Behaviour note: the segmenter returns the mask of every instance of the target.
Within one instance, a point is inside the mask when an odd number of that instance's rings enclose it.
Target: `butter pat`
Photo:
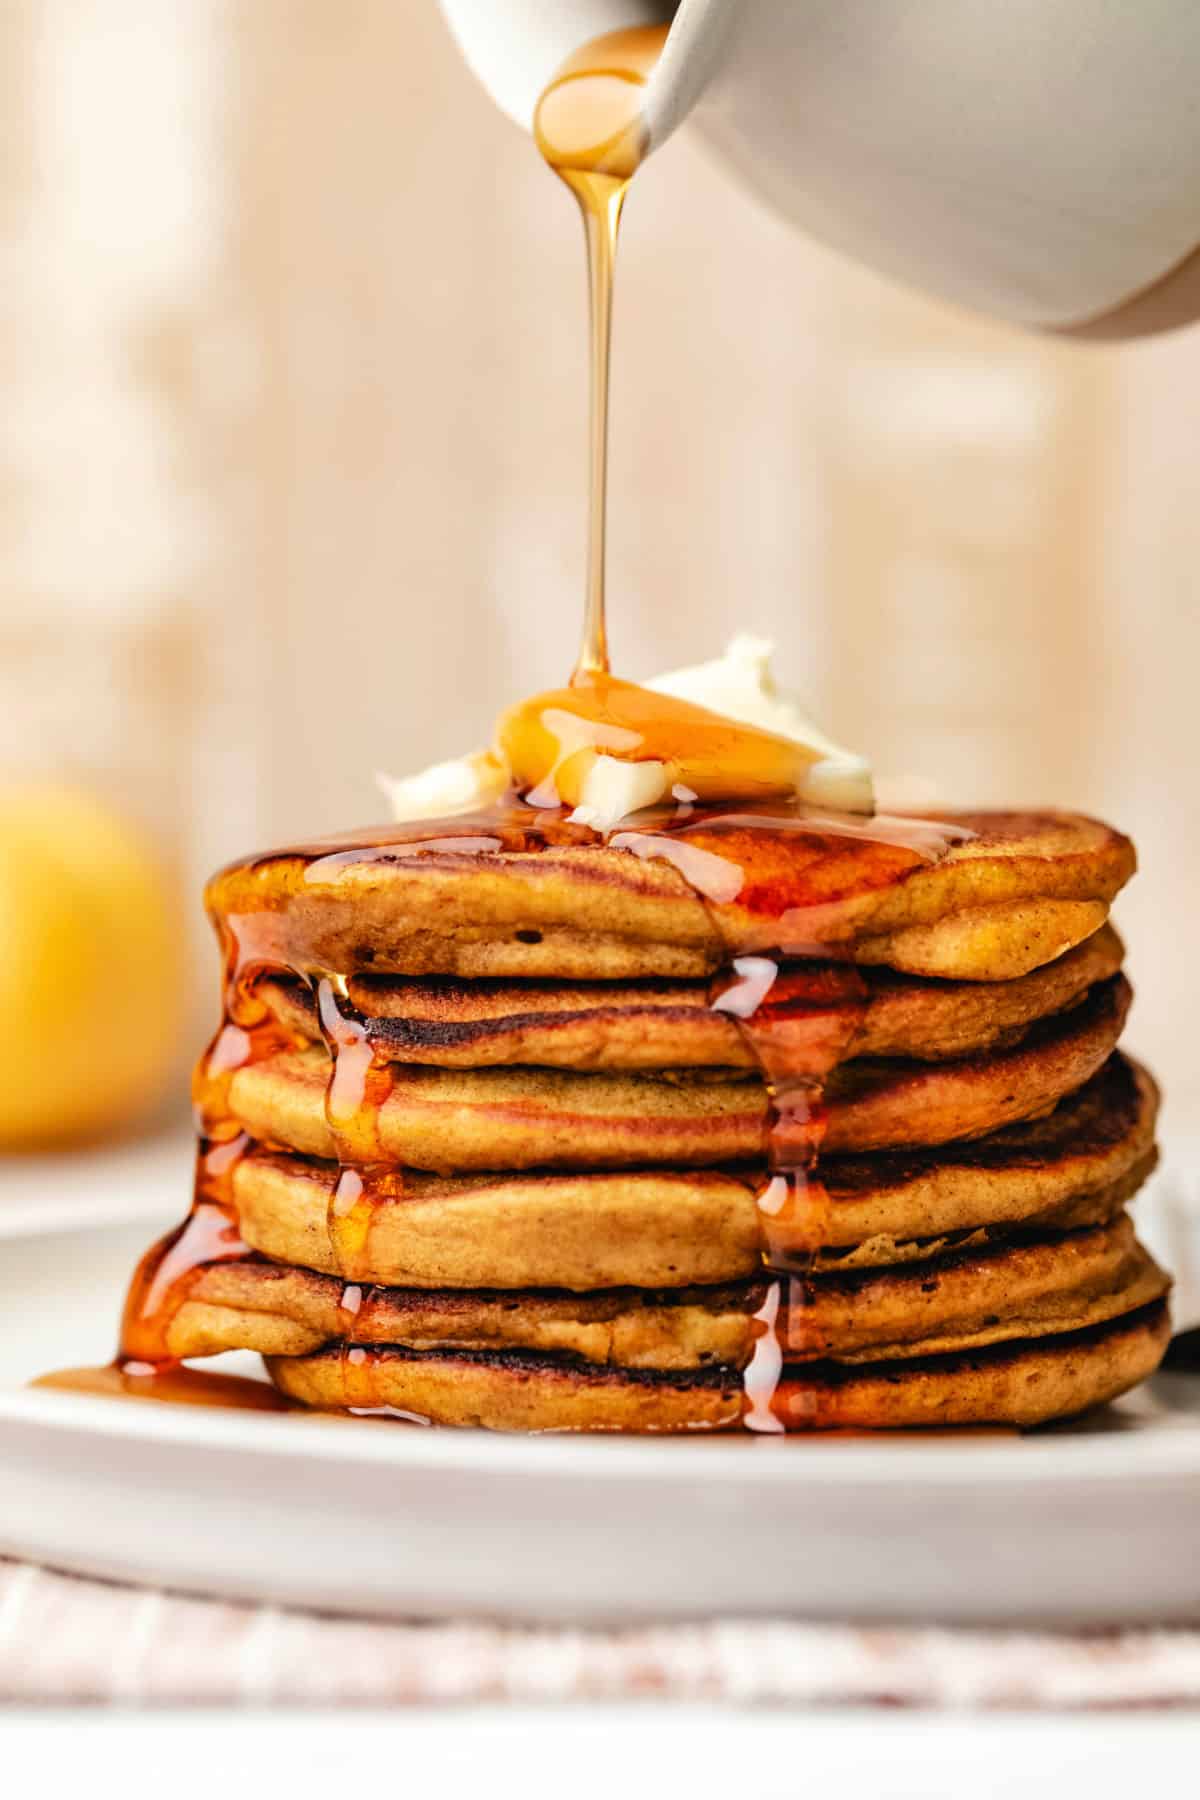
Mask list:
[[[700,786],[703,773],[708,799],[721,798],[726,772],[735,801],[739,745],[721,745],[721,720],[752,727],[776,738],[775,768],[795,762],[794,793],[811,806],[862,813],[873,811],[872,777],[868,762],[832,742],[808,720],[795,697],[778,690],[769,668],[772,646],[768,640],[739,634],[720,658],[658,676],[639,688],[604,677],[617,712],[589,717],[569,709],[569,689],[555,706],[532,701],[504,716],[508,720],[528,712],[532,727],[548,741],[543,766],[521,773],[517,783],[532,805],[550,807],[575,801],[572,820],[602,832],[671,796],[681,802],[697,797],[688,785],[688,760],[672,761],[679,731],[686,742],[688,724],[646,717],[645,689],[706,710],[704,725],[710,746],[707,768],[693,762],[691,777]],[[405,779],[377,778],[398,821],[452,816],[485,808],[512,789],[513,774],[505,754],[493,749],[446,761]],[[637,730],[620,723],[620,694],[627,713],[634,701]],[[792,757],[786,744],[799,745],[809,757]],[[651,746],[660,754],[635,758],[636,750]]]
[[[387,799],[394,819],[400,822],[449,816],[481,809],[498,799],[508,790],[510,779],[506,765],[490,751],[480,751],[434,765],[415,775],[397,779],[378,773],[377,780]]]
[[[661,802],[667,795],[670,776],[667,766],[659,760],[628,762],[606,755],[599,755],[586,773],[580,800],[570,816],[573,821],[603,832],[633,813]]]
[[[775,647],[770,640],[739,633],[731,641],[722,657],[651,678],[644,685],[657,692],[703,706],[713,712],[822,751],[821,759],[808,766],[797,789],[799,798],[812,805],[868,814],[874,810],[872,771],[867,760],[835,744],[808,719],[795,696],[779,691],[769,667]]]

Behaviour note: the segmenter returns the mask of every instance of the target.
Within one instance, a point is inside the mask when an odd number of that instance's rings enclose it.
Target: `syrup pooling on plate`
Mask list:
[[[115,1361],[108,1365],[61,1370],[35,1379],[31,1386],[85,1395],[277,1413],[299,1410],[286,1396],[265,1381],[200,1369],[182,1363],[165,1366]]]

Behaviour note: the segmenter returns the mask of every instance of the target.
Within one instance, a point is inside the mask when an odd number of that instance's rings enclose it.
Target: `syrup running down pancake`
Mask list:
[[[741,1071],[714,1070],[626,1074],[580,1074],[526,1067],[461,1071],[391,1066],[374,1126],[381,1161],[441,1172],[549,1167],[590,1168],[709,1165],[765,1157],[772,1126],[769,1087]],[[1038,1024],[1017,1046],[951,1062],[857,1061],[842,1066],[826,1080],[824,1146],[827,1152],[919,1146],[972,1139],[1047,1109],[1096,1073],[1115,1047],[1129,1002],[1128,985],[1117,975],[1069,1012]],[[234,1073],[229,1090],[230,1112],[249,1135],[323,1159],[337,1156],[336,1130],[325,1115],[331,1061],[323,1048],[278,1053]]]
[[[673,1374],[590,1368],[566,1359],[499,1352],[487,1356],[445,1351],[367,1350],[360,1347],[268,1360],[269,1371],[284,1393],[310,1406],[381,1412],[443,1424],[520,1431],[682,1432],[735,1429],[745,1421],[744,1379],[729,1369]],[[785,1431],[928,1428],[1000,1422],[1029,1427],[1103,1404],[1144,1380],[1160,1362],[1170,1332],[1166,1309],[1159,1303],[1084,1331],[943,1357],[853,1366],[824,1364],[784,1372],[772,1391],[772,1413]]]
[[[348,981],[348,1001],[365,1020],[367,1040],[380,1060],[443,1068],[527,1065],[584,1070],[640,1071],[690,1067],[756,1069],[757,1064],[733,1015],[714,1007],[710,982],[567,983],[548,981],[474,981],[365,976]],[[899,1057],[938,1061],[975,1054],[1018,1041],[1031,1024],[1077,1005],[1092,986],[1120,972],[1124,947],[1109,924],[1067,954],[1023,977],[1003,982],[949,982],[906,977],[881,968],[864,970],[868,1004],[847,1054],[856,1057]],[[298,1037],[320,1041],[319,1013],[314,996],[306,983],[267,978],[257,990],[277,1020]],[[771,1001],[777,1007],[792,974],[785,964],[774,981]],[[801,982],[807,973],[801,964],[794,972]]]
[[[559,812],[502,804],[486,814],[388,828],[236,863],[209,883],[206,903],[230,935],[227,950],[243,968],[325,968],[352,975],[546,976],[570,980],[711,977],[735,956],[775,952],[805,955],[821,950],[840,958],[957,980],[1009,980],[1057,958],[1103,926],[1111,900],[1135,869],[1132,845],[1112,829],[1076,815],[959,813],[937,823],[815,818],[781,805],[749,817],[739,805],[700,813],[686,806],[604,840]]]
[[[989,1248],[958,1250],[927,1258],[917,1267],[797,1277],[788,1283],[776,1326],[789,1361],[864,1362],[935,1354],[1084,1328],[1158,1300],[1166,1290],[1166,1278],[1134,1238],[1131,1222],[1123,1215],[1109,1225]],[[668,1370],[717,1364],[743,1368],[751,1358],[767,1285],[761,1278],[740,1284],[655,1291],[632,1288],[573,1294],[551,1290],[475,1291],[362,1287],[351,1299],[357,1345],[566,1354],[607,1366]],[[208,1355],[234,1347],[278,1355],[304,1355],[343,1339],[347,1321],[347,1291],[341,1279],[263,1262],[213,1264],[194,1285],[172,1324],[168,1347],[179,1357]]]

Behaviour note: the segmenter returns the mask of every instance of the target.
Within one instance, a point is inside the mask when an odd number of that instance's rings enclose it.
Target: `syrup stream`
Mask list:
[[[666,40],[666,26],[612,32],[588,44],[567,61],[543,93],[534,116],[534,136],[543,156],[577,198],[583,221],[588,262],[590,329],[589,523],[584,627],[576,674],[608,672],[609,667],[605,598],[609,382],[613,280],[620,218],[629,181],[649,148],[641,118],[642,90]]]
[[[589,519],[587,559],[587,585],[583,633],[577,666],[579,672],[607,672],[610,666],[606,622],[606,550],[608,434],[612,297],[618,230],[627,184],[609,176],[565,174],[564,178],[579,198],[586,236],[591,317],[590,338]]]

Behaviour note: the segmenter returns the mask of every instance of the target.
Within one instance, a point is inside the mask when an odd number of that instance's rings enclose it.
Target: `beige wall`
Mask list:
[[[502,702],[565,674],[577,636],[583,548],[583,273],[572,204],[461,66],[428,0],[10,0],[0,10],[0,230],[5,272],[0,327],[1,759],[81,769],[149,818],[180,857],[187,881],[252,843],[364,821],[379,811],[371,771],[399,772],[482,740]],[[866,750],[916,798],[1073,803],[1107,813],[1138,836],[1145,872],[1123,908],[1141,991],[1134,1032],[1179,1094],[1200,1092],[1189,1049],[1200,979],[1185,947],[1200,870],[1193,691],[1200,662],[1196,445],[1200,331],[1118,353],[1023,339],[898,293],[782,231],[685,135],[649,164],[629,205],[616,325],[610,608],[618,666],[634,675],[710,652],[737,626],[776,636],[782,675],[803,688],[833,731]]]

